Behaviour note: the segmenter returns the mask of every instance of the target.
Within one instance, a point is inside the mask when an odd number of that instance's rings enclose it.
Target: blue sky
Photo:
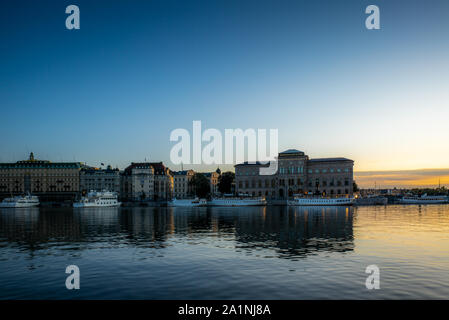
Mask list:
[[[2,118],[0,148],[0,161],[18,161],[32,151],[40,158],[56,161],[82,161],[95,166],[103,161],[122,168],[132,161],[165,161],[169,166],[170,132],[177,128],[191,129],[193,120],[201,120],[204,128],[278,128],[280,149],[295,148],[303,150],[312,157],[343,156],[355,159],[355,170],[392,170],[449,167],[448,129],[449,67],[449,1],[297,1],[232,0],[220,1],[96,1],[1,1],[0,8],[0,104]],[[381,30],[371,31],[365,29],[365,7],[370,4],[379,5],[381,17]],[[81,30],[65,29],[65,6],[77,4],[81,12]]]

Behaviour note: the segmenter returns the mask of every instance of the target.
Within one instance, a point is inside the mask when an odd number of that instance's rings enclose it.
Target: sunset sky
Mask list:
[[[95,166],[102,162],[123,168],[132,161],[162,161],[175,170],[181,168],[170,164],[170,132],[178,127],[192,131],[192,120],[201,120],[204,128],[279,129],[279,149],[297,148],[307,153],[311,158],[341,156],[355,160],[356,180],[363,186],[381,186],[428,185],[449,184],[449,140],[449,4],[447,0],[422,1],[378,0],[373,1],[223,0],[81,1],[75,1],[81,12],[81,30],[65,29],[65,8],[72,1],[3,1],[0,6],[0,107],[2,114],[0,149],[0,162],[23,160],[32,150],[38,158],[56,161],[82,161]],[[366,30],[365,25],[365,8],[371,4],[379,5],[381,15],[381,30]],[[214,166],[191,167],[198,170],[211,170]]]

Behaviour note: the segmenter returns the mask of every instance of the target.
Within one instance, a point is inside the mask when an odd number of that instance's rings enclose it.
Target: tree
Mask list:
[[[195,173],[194,175],[189,182],[189,185],[191,185],[194,193],[197,196],[201,198],[205,198],[210,192],[210,186],[209,179],[206,178],[203,174],[199,173]]]
[[[359,190],[358,186],[354,180],[353,182],[353,192],[358,192]]]
[[[235,174],[236,173],[228,171],[230,172],[226,172],[220,175],[218,181],[218,189],[220,193],[231,193],[232,191],[232,185],[234,182],[235,178]]]

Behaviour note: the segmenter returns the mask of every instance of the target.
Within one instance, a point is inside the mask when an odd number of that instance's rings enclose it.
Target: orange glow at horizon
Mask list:
[[[372,188],[376,185],[377,188],[392,188],[397,187],[399,188],[403,187],[407,188],[416,187],[425,187],[434,188],[439,186],[444,187],[442,186],[449,187],[449,169],[424,169],[420,170],[389,171],[374,171],[354,172],[354,179],[360,188]]]

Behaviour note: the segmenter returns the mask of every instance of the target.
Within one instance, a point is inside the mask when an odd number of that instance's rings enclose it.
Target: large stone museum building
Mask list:
[[[306,194],[312,194],[329,196],[344,195],[352,195],[353,191],[353,160],[345,158],[325,158],[311,159],[300,150],[290,149],[283,152],[279,153],[277,160],[278,164],[278,171],[273,175],[259,175],[259,169],[267,164],[251,163],[246,162],[235,166],[235,179],[236,192],[240,194],[247,194],[251,196],[265,196],[271,199],[286,199],[295,195]]]

